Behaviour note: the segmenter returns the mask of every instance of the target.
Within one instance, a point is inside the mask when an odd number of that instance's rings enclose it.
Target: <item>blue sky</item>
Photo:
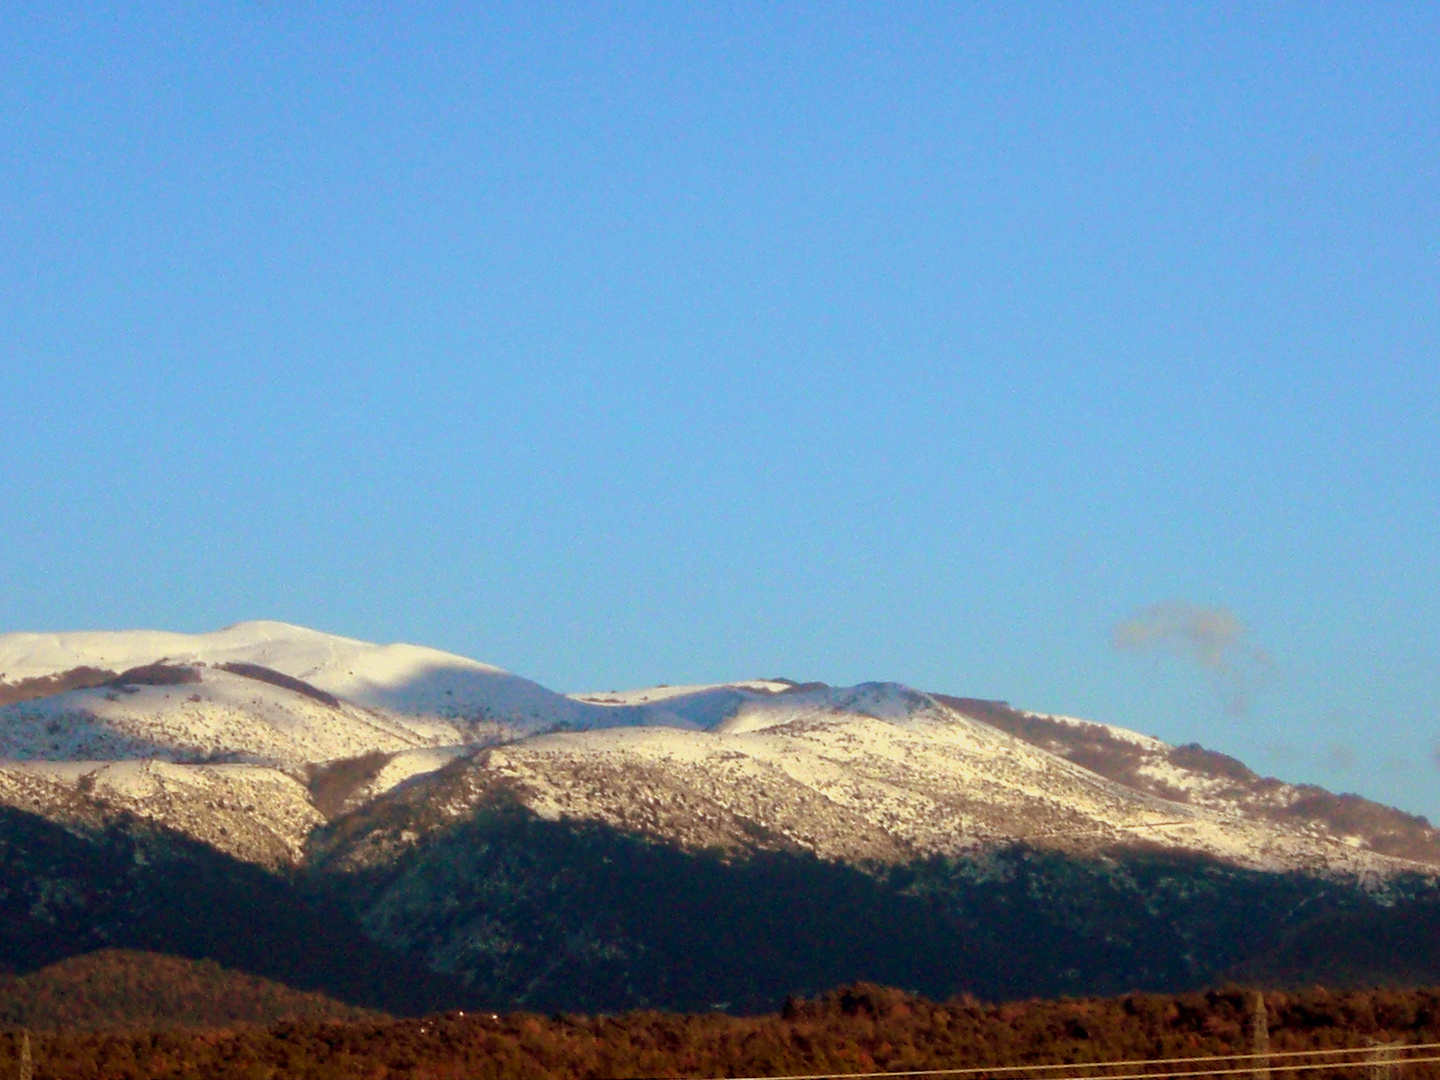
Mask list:
[[[196,631],[263,616],[371,639],[428,643],[497,663],[563,690],[774,675],[842,683],[882,678],[1098,719],[1235,753],[1261,771],[1363,793],[1440,819],[1435,752],[1440,733],[1440,273],[1440,19],[1429,5],[439,5],[231,4],[208,7],[7,4],[0,28],[0,630],[154,627]]]

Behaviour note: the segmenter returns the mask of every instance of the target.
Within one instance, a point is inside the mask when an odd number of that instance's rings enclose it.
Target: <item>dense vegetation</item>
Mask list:
[[[1098,858],[1080,858],[1014,846],[967,859],[926,858],[903,866],[852,866],[793,851],[691,853],[594,822],[548,821],[498,800],[457,825],[431,831],[428,816],[443,812],[444,799],[428,788],[381,801],[341,819],[315,838],[314,870],[335,904],[346,906],[377,940],[465,981],[477,1006],[613,1012],[642,1008],[760,1012],[777,1008],[786,996],[859,980],[902,987],[939,999],[968,991],[988,1000],[1196,989],[1222,982],[1231,968],[1277,948],[1319,918],[1352,911],[1388,917],[1354,884],[1307,875],[1249,871],[1211,859],[1137,848]],[[391,858],[388,838],[408,831],[430,839]],[[1272,967],[1264,971],[1272,985],[1292,974]],[[1419,982],[1440,981],[1440,970]]]
[[[1067,1000],[985,1005],[966,997],[938,1004],[863,983],[827,994],[815,1001],[790,1001],[780,1015],[740,1018],[720,1014],[680,1015],[649,1012],[610,1017],[448,1014],[423,1020],[340,1023],[300,1022],[261,1028],[104,1034],[52,1033],[32,1036],[39,1080],[178,1078],[336,1080],[342,1077],[493,1080],[554,1078],[751,1076],[793,1073],[839,1073],[1026,1063],[1075,1062],[1238,1053],[1248,1051],[1247,994],[1238,990],[1170,997],[1134,995],[1105,1000]],[[1440,1030],[1440,995],[1433,991],[1329,993],[1319,990],[1267,996],[1272,1051],[1364,1045],[1367,1038],[1410,1042],[1433,1041]],[[0,1037],[0,1075],[14,1075],[16,1041]],[[1434,1064],[1405,1066],[1405,1080],[1430,1080],[1437,1075]]]
[[[1396,987],[1440,985],[1440,900],[1422,896],[1387,906],[1334,912],[1305,924],[1302,928],[1234,968],[1230,973],[1237,981],[1256,985],[1277,986],[1320,985],[1335,987]]]
[[[204,960],[353,1005],[409,1016],[452,1009],[618,1012],[640,1008],[761,1012],[777,1009],[786,997],[860,980],[903,987],[939,1000],[969,991],[987,1000],[1195,989],[1233,978],[1268,986],[1440,984],[1440,903],[1414,899],[1384,909],[1355,887],[1302,875],[1261,874],[1205,860],[1137,850],[1088,861],[1014,847],[971,860],[930,859],[899,867],[853,867],[794,852],[695,854],[594,824],[546,821],[499,804],[395,859],[356,869],[339,868],[322,848],[312,871],[291,878],[246,864],[184,837],[133,819],[93,833],[68,830],[31,814],[0,807],[0,971],[23,973],[107,947],[145,950]],[[344,853],[346,816],[329,836]]]
[[[413,1015],[463,1003],[462,988],[371,942],[344,909],[296,888],[292,881],[232,858],[198,842],[140,821],[124,822],[98,833],[81,835],[32,815],[0,806],[0,972],[29,973],[66,958],[109,948],[145,950],[195,959],[211,958],[226,967],[357,1005]]]

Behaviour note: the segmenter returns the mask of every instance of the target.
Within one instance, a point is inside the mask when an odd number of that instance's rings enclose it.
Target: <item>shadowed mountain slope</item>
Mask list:
[[[1200,987],[1294,929],[1329,913],[1372,910],[1375,902],[1345,882],[1243,869],[1217,860],[1135,850],[1088,857],[1016,847],[992,852],[983,859],[931,859],[862,868],[799,851],[689,852],[596,822],[544,820],[499,795],[464,822],[396,850],[373,844],[369,814],[384,813],[386,830],[410,831],[429,810],[426,799],[393,799],[339,821],[316,836],[309,870],[377,941],[457,977],[486,999],[514,1007],[611,1011],[634,1008],[762,1010],[775,1007],[789,993],[812,993],[852,975],[940,997],[969,991],[986,999]]]
[[[320,992],[343,1002],[400,1013],[422,1013],[451,1004],[456,989],[445,979],[372,943],[343,908],[298,890],[289,880],[227,856],[193,840],[141,822],[124,822],[97,834],[79,835],[31,815],[0,807],[0,967],[16,973],[32,972],[67,958],[107,948],[125,948],[214,961],[301,990]]]

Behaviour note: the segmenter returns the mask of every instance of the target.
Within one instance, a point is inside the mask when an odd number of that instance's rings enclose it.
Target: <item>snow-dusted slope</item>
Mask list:
[[[239,857],[269,864],[296,859],[315,824],[441,766],[474,747],[548,731],[654,723],[690,727],[716,724],[750,696],[782,688],[784,684],[643,691],[601,702],[570,699],[491,665],[413,645],[377,645],[276,622],[250,622],[199,635],[146,631],[0,635],[0,802],[75,824],[100,824],[123,812],[163,822]],[[344,778],[342,787],[319,779],[333,763],[364,759],[364,767],[327,774]],[[256,788],[262,795],[217,794],[217,786]],[[232,807],[250,807],[239,821],[228,820]]]
[[[1013,841],[1070,852],[1096,852],[1140,844],[1207,855],[1256,869],[1378,875],[1432,866],[1371,851],[1364,838],[1302,820],[1287,823],[1249,813],[1239,800],[1214,797],[1194,806],[1119,783],[909,688],[892,684],[865,684],[857,687],[808,689],[751,698],[711,731],[646,726],[544,735],[482,752],[464,769],[417,779],[414,791],[397,791],[394,798],[413,800],[419,791],[433,791],[431,826],[440,830],[501,790],[544,818],[590,820],[654,836],[690,849],[800,848],[831,860],[895,863],[932,855],[963,856]],[[377,837],[368,850],[393,853],[422,836],[408,825],[406,836]]]
[[[752,680],[732,683],[682,686],[660,686],[633,690],[571,695],[574,700],[605,706],[617,713],[632,712],[641,717],[642,724],[708,730],[723,723],[751,702],[793,690],[792,684],[769,680]],[[590,726],[603,727],[620,726],[601,722]]]
[[[0,804],[34,813],[72,828],[101,829],[128,815],[161,824],[245,861],[276,869],[300,862],[306,837],[326,819],[313,805],[306,787],[294,777],[273,768],[239,765],[180,765],[156,759],[106,762],[0,762]]]
[[[727,691],[748,691],[765,694],[785,692],[796,688],[794,683],[775,680],[748,680],[728,683],[685,685],[663,685],[627,690],[616,690],[571,694],[571,699],[610,706],[639,706],[662,702],[676,703],[678,699],[699,700]]]
[[[403,644],[377,645],[276,622],[247,622],[208,634],[190,635],[151,631],[0,635],[0,688],[45,694],[0,707],[0,759],[107,760],[151,756],[179,762],[222,757],[295,767],[368,753],[502,741],[539,732],[646,724],[710,728],[750,701],[784,690],[787,684],[759,682],[568,697],[495,667],[438,650]],[[122,674],[155,665],[191,672],[197,682],[162,686],[124,683]],[[113,675],[113,683],[54,693],[55,685],[36,686],[78,670],[89,671],[91,684]],[[268,672],[299,680],[299,687],[264,681]]]
[[[78,690],[0,708],[0,758],[20,760],[107,761],[147,758],[180,762],[233,761],[267,764],[300,771],[308,764],[380,751],[397,751],[464,740],[459,727],[358,708],[342,701],[331,705],[290,689],[213,668],[181,669],[196,681],[167,685],[124,685]]]
[[[830,859],[894,861],[935,854],[956,855],[1015,841],[1073,851],[1144,842],[1267,868],[1386,873],[1418,864],[1440,865],[1440,834],[1423,822],[1380,807],[1258,778],[1230,759],[1114,728],[879,683],[843,688],[765,680],[564,696],[487,664],[415,645],[376,645],[273,622],[253,622],[202,635],[143,632],[0,635],[0,688],[12,703],[0,707],[0,802],[77,822],[125,813],[156,819],[253,862],[293,861],[318,822],[357,811],[400,786],[411,793],[434,789],[450,821],[502,788],[540,814],[598,820],[691,847],[800,846]],[[236,805],[257,807],[243,823],[226,817]],[[463,773],[465,797],[439,792]]]

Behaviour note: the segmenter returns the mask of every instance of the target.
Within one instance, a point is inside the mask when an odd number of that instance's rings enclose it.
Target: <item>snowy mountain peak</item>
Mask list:
[[[354,679],[392,691],[440,670],[507,677],[504,670],[454,654],[407,644],[378,645],[275,621],[260,620],[237,623],[212,633],[190,634],[146,630],[49,633],[16,633],[0,635],[0,680],[14,681],[48,675],[83,666],[120,671],[156,662],[220,664],[239,661],[260,664],[319,685],[333,682],[339,687]]]
[[[522,726],[540,716],[570,723],[580,719],[567,699],[500,668],[440,650],[406,644],[379,645],[274,621],[249,621],[209,633],[191,635],[158,631],[82,632],[45,634],[19,633],[0,635],[0,704],[36,695],[31,691],[67,689],[65,674],[83,669],[117,676],[128,670],[163,661],[174,665],[255,665],[287,675],[361,707],[432,719],[512,722]]]

